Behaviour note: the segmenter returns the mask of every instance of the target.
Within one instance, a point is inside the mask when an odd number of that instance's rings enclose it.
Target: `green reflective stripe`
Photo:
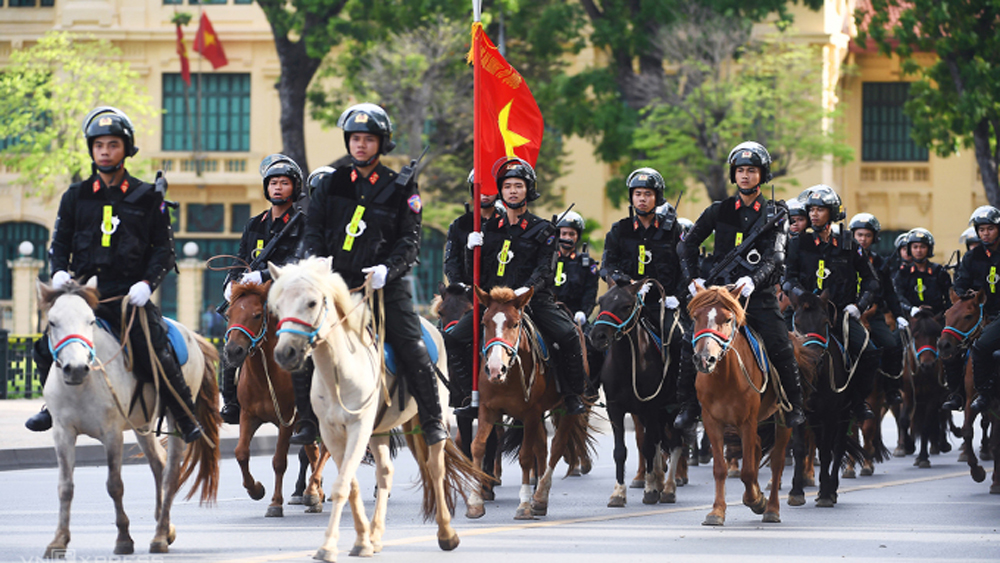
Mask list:
[[[817,289],[822,290],[823,288],[823,282],[825,275],[825,260],[819,260],[818,267],[816,274],[817,278]]]
[[[996,293],[997,271],[997,266],[992,266],[988,277],[988,281],[990,285],[991,293]]]
[[[359,231],[359,226],[365,210],[365,206],[358,205],[355,210],[354,214],[350,223],[347,228],[347,236],[345,239],[342,247],[344,251],[351,251],[356,237],[361,234]]]
[[[114,227],[112,220],[113,218],[113,207],[110,205],[105,205],[103,208],[102,233],[102,238],[101,243],[103,247],[110,247],[111,243],[111,234],[110,234]]]
[[[498,264],[497,275],[502,277],[505,273],[505,269],[506,265],[510,260],[509,251],[511,244],[511,240],[505,240],[499,255],[498,256]]]
[[[557,287],[563,285],[565,279],[563,275],[564,263],[562,260],[559,260],[557,266],[555,278],[555,284]]]
[[[917,287],[918,297],[921,302],[925,301],[924,294],[925,289],[922,277],[918,277],[917,283]]]
[[[645,271],[645,261],[644,263],[645,255],[645,245],[639,245],[638,254],[638,272],[639,276],[644,275]]]

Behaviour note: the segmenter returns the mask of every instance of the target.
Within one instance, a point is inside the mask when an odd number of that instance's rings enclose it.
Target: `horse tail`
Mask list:
[[[870,456],[874,462],[881,463],[891,459],[891,453],[884,443],[881,428],[881,417],[877,417],[874,421],[866,421],[873,424],[871,435],[871,443],[869,445],[872,450]]]
[[[200,489],[200,503],[215,503],[219,482],[219,467],[220,455],[219,446],[220,428],[222,421],[219,412],[219,390],[216,375],[216,367],[219,361],[218,351],[209,341],[197,334],[193,334],[204,358],[204,367],[196,404],[195,414],[202,428],[205,439],[199,439],[187,448],[182,465],[179,487],[197,470],[196,479],[185,499],[190,499]]]
[[[511,419],[511,424],[503,427],[503,432],[499,437],[497,448],[498,453],[508,460],[513,461],[518,459],[521,447],[524,437],[524,427],[521,421],[515,419]]]
[[[840,471],[844,466],[848,459],[861,460],[867,460],[869,457],[860,441],[859,432],[853,432],[846,437],[846,448],[845,455],[841,458],[839,466],[831,469],[833,471]]]
[[[478,490],[493,478],[475,467],[449,437],[444,444],[444,471],[442,482],[444,497],[448,511],[454,513],[458,495],[462,495],[463,501],[467,501],[467,490]],[[434,486],[434,479],[430,466],[430,451],[422,432],[415,432],[416,418],[403,424],[406,441],[418,464],[420,471],[420,483],[423,491],[422,514],[425,521],[434,517],[437,510],[437,504]]]
[[[565,416],[558,414],[553,414],[553,422],[558,431],[565,431],[567,436],[565,453],[563,457],[568,465],[567,476],[575,468],[583,467],[592,465],[596,452],[596,439],[594,435],[598,430],[591,422],[591,407],[588,405],[588,411],[585,415],[571,416]]]

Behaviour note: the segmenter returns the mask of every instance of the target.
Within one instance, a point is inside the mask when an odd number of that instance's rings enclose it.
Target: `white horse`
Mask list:
[[[437,537],[441,550],[452,550],[459,545],[459,537],[451,525],[451,516],[457,493],[464,495],[463,487],[478,488],[484,475],[476,471],[450,439],[428,447],[421,434],[411,432],[418,423],[416,402],[410,397],[400,405],[393,375],[383,372],[383,361],[374,337],[367,328],[368,312],[358,296],[352,296],[341,276],[331,273],[331,260],[327,258],[311,258],[281,268],[269,264],[274,283],[269,294],[269,305],[280,320],[275,358],[286,370],[298,369],[310,352],[316,363],[310,399],[319,422],[321,436],[339,470],[331,491],[332,509],[324,543],[315,555],[316,559],[331,562],[336,560],[341,512],[346,501],[350,501],[357,535],[350,556],[370,556],[381,550],[388,498],[391,491],[393,468],[389,454],[390,431],[402,424],[411,451],[418,462],[424,494],[424,517],[434,514],[438,527]],[[355,473],[365,454],[366,446],[370,446],[377,468],[377,500],[372,522],[367,521]],[[438,366],[444,373],[447,365],[442,338],[437,330],[425,320],[440,352]],[[438,388],[442,403],[447,404],[447,387],[439,380]]]
[[[73,478],[76,438],[82,434],[97,439],[105,446],[108,465],[107,489],[114,502],[118,532],[114,554],[132,554],[135,546],[129,532],[129,520],[123,509],[123,486],[121,475],[124,431],[134,428],[138,442],[152,470],[156,488],[156,531],[149,548],[152,553],[165,553],[177,534],[170,520],[170,509],[176,493],[189,476],[197,470],[197,477],[188,498],[200,488],[202,502],[214,502],[218,485],[219,459],[217,444],[220,421],[218,413],[218,389],[215,376],[216,350],[208,341],[179,325],[188,345],[189,359],[183,367],[184,376],[196,399],[196,414],[206,437],[186,447],[182,439],[175,435],[169,438],[166,452],[152,431],[159,408],[154,385],[144,385],[141,401],[149,408],[149,419],[138,404],[125,418],[138,381],[125,368],[116,338],[96,325],[95,312],[99,298],[95,277],[85,287],[71,281],[58,290],[39,282],[38,289],[41,306],[48,311],[48,336],[55,360],[44,389],[44,395],[53,419],[53,434],[59,470],[59,520],[55,536],[45,551],[45,558],[63,558],[70,539],[69,522],[74,489]],[[176,430],[173,418],[168,414],[169,428]],[[162,385],[160,393],[170,392]]]

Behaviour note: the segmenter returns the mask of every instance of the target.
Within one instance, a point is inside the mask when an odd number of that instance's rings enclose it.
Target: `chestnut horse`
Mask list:
[[[740,329],[745,321],[745,311],[738,299],[742,287],[698,287],[687,307],[694,322],[694,361],[698,372],[696,383],[697,397],[702,406],[703,424],[712,446],[715,487],[715,502],[703,525],[724,526],[726,509],[725,486],[727,466],[724,454],[724,437],[727,431],[738,433],[742,446],[741,478],[745,487],[743,503],[757,514],[763,514],[763,522],[780,522],[779,488],[784,467],[785,451],[792,431],[783,425],[775,424],[767,429],[774,434],[773,448],[770,454],[771,475],[770,496],[766,500],[758,484],[758,474],[764,450],[758,431],[758,423],[772,417],[781,407],[776,387],[769,374],[763,373],[754,359],[750,343]]]
[[[274,424],[278,429],[278,437],[272,461],[274,476],[274,489],[271,501],[265,513],[266,517],[283,517],[283,479],[286,469],[290,438],[297,414],[295,408],[291,374],[277,365],[273,357],[277,319],[266,308],[267,294],[272,282],[261,285],[254,283],[233,283],[222,359],[228,364],[242,366],[237,387],[240,410],[240,435],[234,454],[242,473],[244,487],[252,499],[259,500],[265,495],[265,487],[251,475],[249,464],[251,439],[263,423]],[[311,502],[305,502],[310,512],[322,512],[322,506],[319,502],[322,492],[320,486],[322,463],[329,457],[324,448],[322,459],[316,444],[304,447],[314,474],[304,495]]]
[[[534,292],[531,288],[521,295],[506,287],[495,287],[488,293],[476,287],[476,292],[485,310],[483,317],[483,332],[489,337],[483,348],[484,361],[478,376],[480,396],[478,426],[472,449],[475,468],[482,467],[487,441],[492,428],[505,414],[523,422],[523,439],[519,453],[522,479],[515,519],[527,521],[546,514],[555,465],[565,456],[570,467],[590,463],[591,448],[586,415],[561,416],[557,409],[562,406],[562,398],[548,367],[536,350],[535,335],[528,328],[529,321],[524,311]],[[480,518],[486,513],[479,491],[473,491],[468,500],[467,518]],[[550,455],[547,448],[544,415],[550,413],[556,428]],[[533,494],[530,479],[533,470],[540,476]]]

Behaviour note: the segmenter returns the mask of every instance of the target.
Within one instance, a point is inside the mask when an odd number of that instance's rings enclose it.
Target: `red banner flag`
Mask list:
[[[473,41],[470,56],[474,65],[476,85],[475,106],[475,165],[477,172],[477,183],[481,183],[483,192],[489,194],[497,193],[495,184],[486,176],[497,161],[503,158],[520,157],[535,166],[543,137],[544,123],[542,115],[529,88],[521,75],[506,61],[485,33],[480,22],[475,22],[472,29]]]
[[[182,78],[188,88],[191,86],[191,77],[189,61],[184,43],[183,42],[183,33],[181,25],[177,23],[176,27],[177,37],[177,44],[176,51],[180,59],[181,73]]]
[[[210,62],[215,70],[229,63],[228,62],[221,43],[206,13],[202,13],[193,48]]]

